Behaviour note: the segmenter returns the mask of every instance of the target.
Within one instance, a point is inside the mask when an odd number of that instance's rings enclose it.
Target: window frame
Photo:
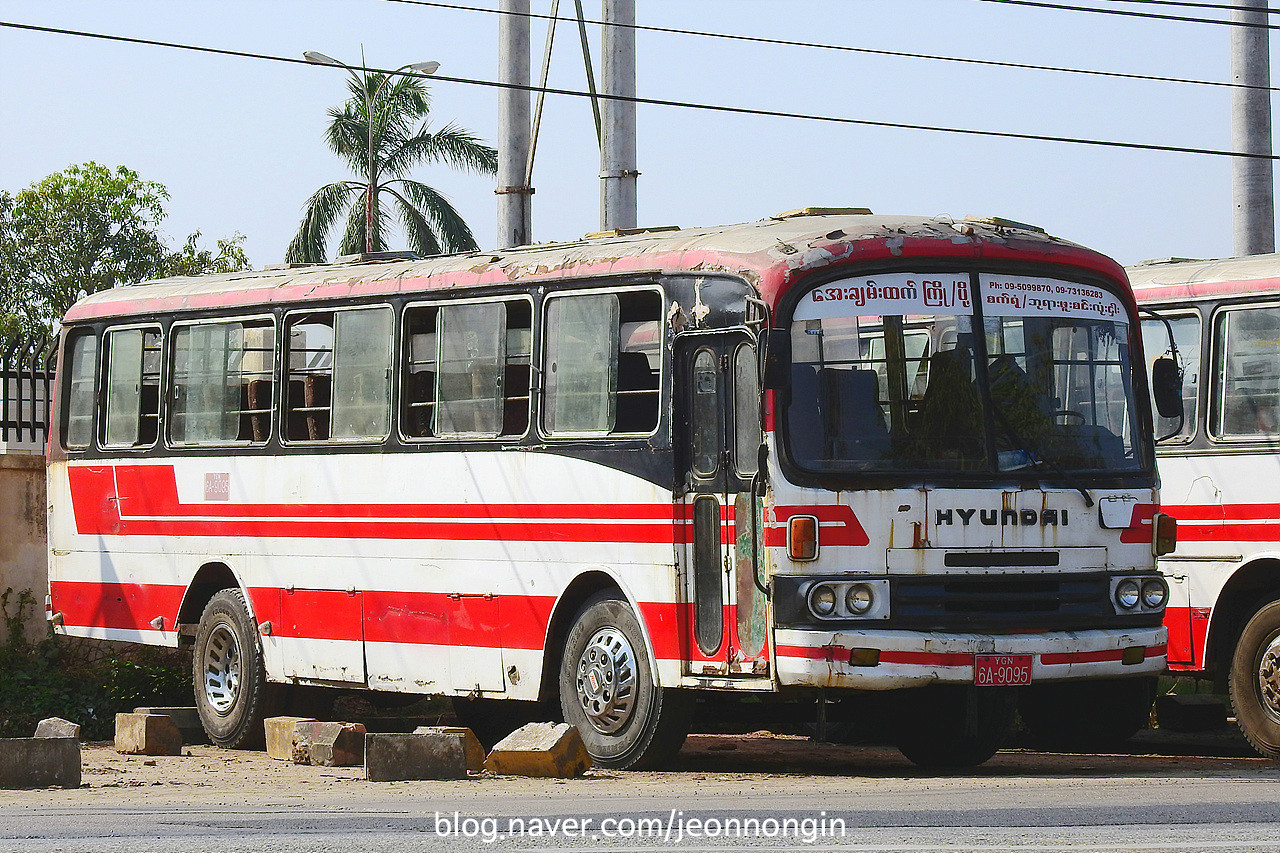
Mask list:
[[[497,294],[485,297],[471,297],[460,299],[423,299],[406,302],[402,307],[396,339],[398,350],[395,355],[396,374],[395,389],[397,396],[393,403],[394,431],[401,442],[410,445],[447,442],[487,442],[491,443],[518,442],[529,436],[534,417],[533,400],[535,396],[537,370],[534,369],[539,340],[538,318],[535,301],[531,292]],[[442,335],[441,313],[452,306],[505,304],[520,301],[527,305],[529,316],[529,386],[525,398],[525,426],[523,432],[509,434],[459,433],[435,434],[436,412],[439,402]],[[407,384],[410,376],[409,363],[413,350],[409,335],[409,312],[426,308],[437,309],[434,358],[435,373],[432,418],[432,435],[422,436],[410,435],[406,429]],[[504,383],[503,403],[514,398],[508,394]],[[503,368],[504,372],[509,362],[510,352],[505,352]],[[506,334],[512,328],[507,325]]]
[[[541,343],[537,350],[537,373],[540,378],[535,392],[538,398],[537,415],[537,434],[541,439],[551,441],[580,441],[585,439],[602,440],[626,438],[651,438],[662,432],[664,417],[664,405],[671,382],[667,356],[669,343],[666,318],[671,305],[668,295],[661,285],[654,283],[607,287],[589,287],[550,293],[543,299],[539,321]],[[652,293],[658,297],[658,311],[656,319],[658,334],[657,348],[656,395],[657,417],[651,430],[641,432],[599,431],[550,431],[546,425],[547,397],[545,377],[548,372],[547,360],[550,337],[548,316],[553,301],[567,298],[606,295],[621,296],[634,293]],[[612,394],[617,395],[617,375]],[[621,312],[619,318],[619,334],[623,322]],[[619,353],[623,343],[619,339]],[[615,400],[615,427],[616,423],[616,404]]]
[[[281,325],[277,316],[269,312],[256,312],[243,315],[222,315],[206,318],[173,320],[166,334],[168,348],[163,373],[163,391],[162,417],[165,424],[164,444],[167,449],[178,451],[200,450],[205,448],[248,447],[254,448],[268,446],[277,436],[280,389],[280,333]],[[175,364],[177,348],[174,342],[181,329],[199,326],[239,324],[243,327],[263,320],[270,331],[272,365],[268,372],[272,383],[272,398],[266,409],[266,422],[269,432],[262,441],[238,440],[207,442],[180,442],[173,439],[175,393],[177,389]]]
[[[65,379],[59,379],[59,443],[63,450],[70,452],[83,452],[93,450],[98,439],[99,412],[101,408],[101,384],[102,348],[100,331],[91,326],[70,329],[65,338],[63,356],[66,360]],[[73,444],[69,442],[73,412],[72,395],[74,347],[81,341],[87,339],[93,341],[92,360],[92,371],[89,383],[91,404],[89,412],[88,439],[85,444]]]
[[[1142,331],[1150,324],[1164,334],[1165,327],[1161,319],[1169,320],[1171,324],[1184,319],[1193,319],[1197,322],[1196,334],[1197,359],[1194,365],[1185,360],[1185,354],[1179,351],[1184,373],[1183,382],[1187,371],[1194,368],[1200,377],[1199,385],[1196,390],[1191,418],[1186,418],[1181,430],[1160,443],[1160,447],[1182,447],[1194,443],[1203,425],[1205,434],[1209,433],[1209,423],[1205,408],[1209,397],[1205,395],[1208,388],[1205,378],[1212,368],[1211,359],[1206,359],[1205,344],[1206,325],[1212,330],[1213,316],[1207,321],[1199,305],[1171,309],[1167,306],[1147,306],[1155,312],[1161,320],[1139,311],[1139,336],[1144,346],[1145,368],[1148,372],[1148,397],[1156,438],[1160,435],[1160,416],[1156,409],[1149,377],[1151,363],[1164,353],[1154,354],[1146,349]]]
[[[1280,312],[1280,300],[1266,299],[1260,301],[1246,302],[1235,302],[1216,305],[1211,313],[1208,339],[1209,353],[1210,384],[1207,388],[1205,428],[1205,435],[1212,444],[1228,447],[1259,444],[1273,445],[1280,434],[1280,429],[1271,433],[1258,433],[1250,435],[1223,435],[1218,431],[1225,406],[1225,378],[1226,360],[1224,356],[1222,335],[1220,331],[1224,326],[1228,315],[1263,309],[1268,309]],[[1202,325],[1202,348],[1203,344],[1203,329]]]
[[[113,451],[146,450],[159,446],[164,432],[164,405],[167,385],[166,380],[167,336],[161,323],[131,323],[117,326],[109,326],[103,329],[99,337],[99,344],[101,416],[98,420],[97,438],[100,449]],[[111,419],[110,369],[111,363],[111,352],[110,339],[116,333],[130,331],[155,332],[159,340],[159,367],[157,372],[156,437],[149,443],[115,444],[108,442]],[[140,421],[143,414],[140,407],[137,416]]]
[[[278,383],[280,389],[272,401],[276,410],[276,429],[282,446],[293,446],[376,445],[385,442],[396,429],[396,403],[397,341],[400,334],[399,319],[394,305],[388,302],[331,306],[322,305],[288,310],[282,314],[278,327],[276,351],[279,371]],[[386,382],[387,398],[387,430],[381,435],[350,438],[333,436],[333,388],[336,369],[337,327],[337,315],[344,312],[383,310],[391,312],[390,360]],[[293,320],[298,316],[326,314],[333,316],[333,340],[330,350],[330,399],[327,408],[329,419],[328,437],[321,439],[290,439],[288,430],[290,411],[288,396],[292,370],[289,362],[292,351],[288,334]]]

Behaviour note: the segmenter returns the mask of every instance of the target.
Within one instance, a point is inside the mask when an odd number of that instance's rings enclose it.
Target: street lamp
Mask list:
[[[404,71],[425,75],[433,75],[440,67],[440,62],[428,61],[406,64],[386,74],[371,93],[367,73],[362,77],[349,65],[322,53],[314,51],[304,51],[303,58],[309,63],[344,68],[364,93],[367,127],[367,177],[368,183],[366,197],[366,231],[365,252],[371,254],[374,250],[374,197],[377,183],[374,171],[374,119],[373,106],[387,81]]]

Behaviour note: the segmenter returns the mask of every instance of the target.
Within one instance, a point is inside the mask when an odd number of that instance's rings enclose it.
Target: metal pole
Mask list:
[[[528,0],[499,0],[499,82],[527,88],[500,87],[498,97],[498,188],[497,242],[499,249],[531,243],[531,195],[533,191],[526,181],[530,144],[530,21]]]
[[[1234,151],[1262,156],[1233,158],[1232,163],[1233,229],[1233,248],[1236,256],[1275,252],[1274,200],[1272,150],[1269,45],[1267,0],[1238,0],[1230,16],[1233,22],[1263,25],[1231,27],[1231,66],[1232,82],[1245,88],[1232,89],[1232,142]]]
[[[632,229],[637,225],[636,162],[636,106],[634,101],[621,101],[605,97],[602,110],[603,133],[601,151],[601,230]],[[635,52],[635,0],[602,0],[603,39],[602,52],[602,92],[606,95],[633,99],[636,95]]]

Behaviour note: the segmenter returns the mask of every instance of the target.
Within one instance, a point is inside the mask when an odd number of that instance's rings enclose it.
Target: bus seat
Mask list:
[[[967,453],[981,453],[982,419],[979,398],[973,384],[971,370],[972,358],[967,348],[936,351],[929,359],[929,377],[922,401],[919,421],[922,437],[941,448],[963,451]]]
[[[818,374],[826,432],[836,457],[863,460],[881,459],[889,448],[889,433],[878,397],[878,379],[874,370],[821,368]]]
[[[790,440],[790,450],[798,462],[813,462],[827,458],[819,391],[818,366],[808,364],[794,364],[792,368],[790,388],[790,401],[787,408],[787,434]]]
[[[307,411],[305,421],[308,440],[324,440],[329,438],[329,409],[331,405],[331,377],[327,374],[307,374],[303,380],[303,401]]]

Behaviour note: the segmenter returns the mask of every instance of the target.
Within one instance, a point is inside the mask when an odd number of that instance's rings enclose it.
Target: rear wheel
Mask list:
[[[1147,726],[1157,690],[1157,680],[1154,676],[1133,678],[1077,681],[1039,685],[1023,688],[1019,697],[1019,712],[1032,745],[1037,748],[1077,751],[1095,751],[1117,747]]]
[[[1262,607],[1247,622],[1235,649],[1230,670],[1230,693],[1238,725],[1252,746],[1265,757],[1280,759],[1280,602],[1271,602]]]
[[[578,729],[589,754],[597,766],[616,768],[655,767],[667,761],[677,753],[690,727],[693,703],[685,691],[657,687],[644,647],[642,631],[629,605],[608,595],[591,598],[578,613],[566,640],[560,669],[559,690],[564,719]]]
[[[904,692],[896,714],[895,746],[913,763],[926,768],[959,768],[976,766],[986,761],[999,749],[1011,731],[1015,707],[1013,692],[997,688],[969,688],[949,686],[932,686]]]
[[[205,731],[214,745],[226,748],[247,748],[259,746],[264,742],[263,721],[284,694],[281,686],[267,683],[259,637],[250,615],[244,593],[238,589],[225,589],[214,595],[203,611],[196,634],[193,655],[193,670],[196,706]]]

